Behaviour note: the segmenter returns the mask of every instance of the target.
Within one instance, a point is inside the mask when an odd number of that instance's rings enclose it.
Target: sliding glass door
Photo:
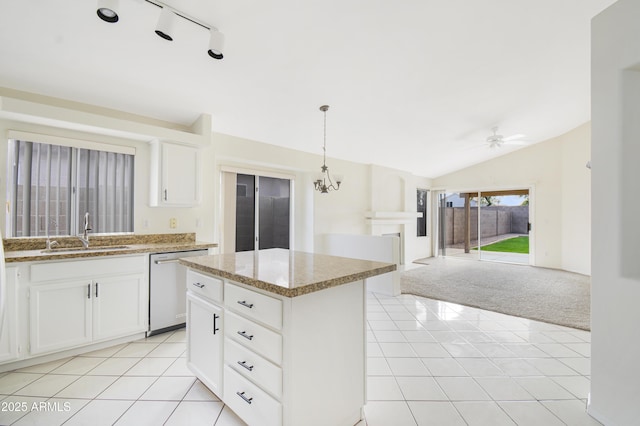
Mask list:
[[[236,252],[260,249],[278,248],[289,249],[290,245],[291,180],[287,179],[241,174],[237,174],[236,186],[235,247]]]
[[[521,190],[464,192],[441,192],[438,196],[438,255],[443,256],[490,261],[530,264],[529,251],[529,189]]]
[[[480,191],[478,203],[481,207],[479,226],[479,242],[480,260],[513,263],[529,264],[529,189],[493,191]]]
[[[439,255],[444,256],[466,258],[477,260],[480,256],[477,247],[478,223],[478,205],[474,198],[476,194],[448,192],[443,192],[439,194],[438,235],[438,241]]]

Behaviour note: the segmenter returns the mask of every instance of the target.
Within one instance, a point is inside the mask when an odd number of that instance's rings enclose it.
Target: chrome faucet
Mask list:
[[[77,236],[80,240],[82,242],[83,246],[85,249],[89,248],[89,239],[88,232],[92,230],[92,229],[89,223],[89,212],[86,212],[84,216],[84,221],[83,232],[82,234]]]
[[[50,250],[54,247],[59,245],[58,241],[52,240],[50,238],[49,226],[47,226],[47,233],[46,246],[46,250]],[[56,221],[52,218],[51,217],[49,223],[55,227],[57,227],[57,225]]]

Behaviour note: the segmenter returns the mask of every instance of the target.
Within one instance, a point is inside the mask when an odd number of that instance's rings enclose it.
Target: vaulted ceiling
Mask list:
[[[202,113],[212,114],[214,131],[314,153],[322,154],[323,118],[318,106],[327,103],[327,157],[388,166],[432,178],[506,153],[523,145],[489,148],[485,141],[494,125],[502,135],[524,134],[529,145],[564,133],[590,119],[590,20],[615,0],[408,0],[397,2],[378,0],[268,0],[168,0],[164,3],[201,22],[218,28],[227,37],[222,61],[207,56],[209,31],[180,17],[175,23],[173,43],[162,39],[154,33],[161,9],[145,0],[119,0],[119,22],[109,25],[96,16],[96,0],[0,0],[0,86],[97,105],[188,125]]]

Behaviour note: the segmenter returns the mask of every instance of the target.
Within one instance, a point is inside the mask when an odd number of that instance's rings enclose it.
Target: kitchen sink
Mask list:
[[[81,247],[59,247],[48,249],[40,251],[43,253],[62,253],[66,252],[89,251],[98,251],[119,250],[131,248],[126,245],[116,245],[114,246],[91,246],[87,248]]]

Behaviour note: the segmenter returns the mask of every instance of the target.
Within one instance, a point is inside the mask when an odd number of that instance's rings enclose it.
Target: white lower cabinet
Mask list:
[[[126,258],[40,263],[31,265],[25,273],[29,273],[31,279],[27,286],[29,329],[29,354],[34,355],[69,349],[86,344],[125,336],[146,331],[148,314],[148,284],[146,270],[146,258],[142,256],[132,256]]]
[[[218,395],[222,395],[222,370],[223,348],[223,309],[190,292],[187,295],[187,365],[209,389]]]
[[[245,378],[225,364],[224,371],[224,402],[241,418],[249,425],[274,426],[278,426],[282,425],[282,407],[279,401],[271,397],[258,386],[251,381]]]
[[[17,328],[18,330],[17,299],[16,295],[18,268],[10,266],[6,268],[5,278],[6,276],[5,290],[5,294],[1,296],[6,298],[4,302],[4,317],[0,321],[0,362],[6,362],[14,360],[18,357]]]
[[[364,282],[358,281],[292,298],[279,296],[219,277],[204,275],[189,269],[190,289],[201,294],[208,289],[215,289],[216,303],[203,302],[200,296],[188,295],[190,312],[187,322],[188,334],[188,361],[192,371],[242,419],[250,426],[306,426],[321,425],[350,426],[360,422],[365,401],[365,359]],[[214,339],[210,330],[213,312],[219,312],[224,321],[222,341],[218,330]],[[223,360],[219,358],[222,346],[224,355]],[[223,308],[217,305],[223,301]]]
[[[91,342],[92,338],[91,327],[92,323],[91,318],[91,283],[84,281],[76,281],[67,283],[45,284],[31,287],[29,292],[30,308],[30,354],[36,354],[69,348]]]
[[[102,340],[146,330],[147,310],[145,306],[148,302],[148,284],[143,275],[126,275],[105,277],[94,280],[92,299],[93,303],[93,340]]]

